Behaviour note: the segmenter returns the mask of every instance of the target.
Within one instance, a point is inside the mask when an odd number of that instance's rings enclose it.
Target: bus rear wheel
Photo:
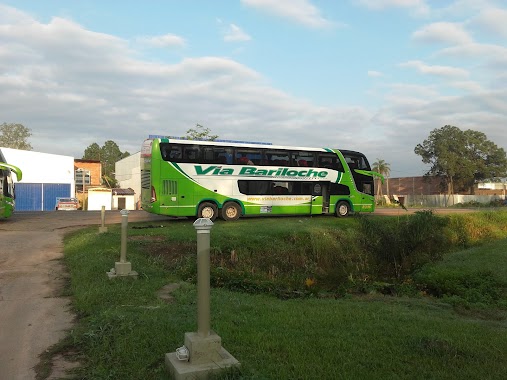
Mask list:
[[[221,216],[223,220],[228,221],[233,221],[239,219],[239,218],[241,214],[241,209],[239,205],[237,203],[233,202],[229,202],[225,203],[221,210]]]
[[[198,212],[198,218],[208,218],[213,221],[216,219],[218,213],[218,209],[217,207],[214,203],[210,202],[204,202],[199,205]]]
[[[336,208],[335,215],[338,217],[345,217],[349,215],[350,211],[350,205],[345,201],[341,201],[337,203]]]

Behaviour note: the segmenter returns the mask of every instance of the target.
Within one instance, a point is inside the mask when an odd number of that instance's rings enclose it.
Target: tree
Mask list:
[[[97,143],[93,143],[85,149],[83,157],[83,159],[87,159],[101,161],[101,148]]]
[[[217,139],[219,135],[213,135],[209,134],[211,133],[210,129],[199,124],[196,124],[196,129],[192,128],[186,131],[186,138],[190,140],[206,140],[213,141]]]
[[[27,139],[32,135],[31,130],[21,124],[7,123],[3,123],[0,127],[0,146],[8,148],[18,149],[23,150],[33,150],[32,146],[28,143]]]
[[[425,175],[442,176],[449,195],[459,191],[470,190],[476,182],[507,176],[507,159],[505,151],[488,139],[484,133],[472,130],[463,131],[454,126],[446,125],[444,127],[431,131],[429,136],[423,143],[416,146],[414,152],[422,157],[422,162],[432,165]]]
[[[386,162],[382,159],[377,158],[377,161],[373,163],[373,170],[387,178],[389,177],[390,171],[390,164]],[[377,182],[377,196],[380,197],[382,196],[382,189],[381,178],[378,177],[376,178]]]
[[[96,142],[86,148],[82,159],[96,160],[102,163],[103,178],[110,187],[114,187],[118,184],[115,178],[115,163],[124,158],[130,156],[130,152],[121,152],[118,145],[113,140],[107,140],[101,148]]]

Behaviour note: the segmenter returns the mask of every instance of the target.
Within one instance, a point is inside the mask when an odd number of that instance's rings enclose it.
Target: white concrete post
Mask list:
[[[198,299],[197,303],[198,321],[198,334],[202,337],[208,337],[210,333],[210,231],[214,223],[209,219],[205,218],[201,218],[196,220],[193,224],[197,233],[197,293]]]
[[[121,229],[121,242],[120,259],[120,263],[125,263],[126,261],[127,241],[128,221],[128,217],[129,211],[127,210],[121,210],[120,212],[122,216]]]
[[[105,225],[105,206],[102,206],[101,211],[101,225],[99,228],[99,233],[104,233],[108,231],[108,229]]]
[[[206,379],[210,373],[218,373],[229,367],[239,367],[240,363],[221,345],[221,338],[210,329],[210,233],[213,223],[209,218],[199,218],[193,224],[197,232],[197,296],[198,332],[185,332],[184,345],[172,353],[167,353],[165,357],[166,367],[174,380]]]
[[[112,268],[110,272],[106,272],[110,279],[111,278],[122,276],[131,276],[137,278],[138,274],[134,271],[132,271],[132,267],[131,263],[126,261],[127,241],[128,217],[129,210],[121,210],[120,212],[122,216],[121,231],[120,261],[115,263],[115,268]]]

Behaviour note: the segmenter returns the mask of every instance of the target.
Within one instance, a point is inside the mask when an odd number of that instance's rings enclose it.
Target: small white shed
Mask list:
[[[101,210],[104,205],[106,210],[112,210],[112,190],[107,188],[89,188],[88,191],[88,201],[87,210],[91,211],[92,210]]]
[[[113,206],[113,210],[124,210],[122,209],[131,210],[136,210],[135,191],[131,188],[124,189],[120,188],[112,188]]]

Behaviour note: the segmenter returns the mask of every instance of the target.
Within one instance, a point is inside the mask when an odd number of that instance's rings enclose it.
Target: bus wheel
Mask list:
[[[350,212],[350,208],[349,204],[345,201],[339,201],[336,207],[335,215],[338,217],[344,217],[348,216]]]
[[[204,202],[202,203],[201,203],[198,209],[198,218],[208,218],[212,221],[216,219],[218,211],[217,207],[214,203],[210,202]]]
[[[233,221],[239,219],[239,218],[241,214],[241,209],[240,207],[237,203],[233,202],[228,202],[226,203],[225,203],[221,210],[221,217],[226,221]]]

